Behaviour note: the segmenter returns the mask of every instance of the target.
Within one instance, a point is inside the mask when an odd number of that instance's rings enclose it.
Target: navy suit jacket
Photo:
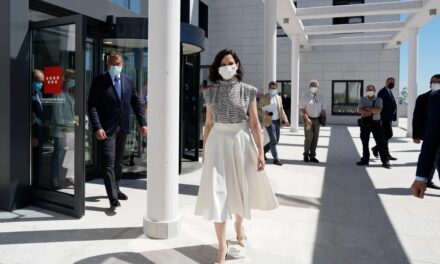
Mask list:
[[[381,113],[381,120],[390,122],[391,121],[396,121],[397,119],[397,105],[395,100],[394,97],[392,97],[388,91],[388,88],[384,87],[379,92],[377,96],[378,97],[382,98],[383,102],[383,107]]]
[[[90,91],[88,102],[88,110],[89,118],[93,127],[94,132],[100,129],[104,129],[108,137],[111,136],[119,125],[122,132],[128,134],[130,131],[130,106],[131,106],[140,126],[145,126],[147,125],[139,97],[133,85],[132,79],[128,76],[124,74],[121,74],[121,82],[122,94],[120,100],[114,87],[113,82],[109,73],[105,73],[98,76],[93,80]]]
[[[424,139],[418,161],[417,168],[416,176],[428,178],[431,173],[435,158],[437,152],[440,146],[440,91],[435,91],[432,95],[429,102],[428,111],[428,118],[424,135]]]
[[[429,102],[431,95],[431,91],[429,91],[417,97],[414,111],[413,116],[412,124],[413,132],[412,138],[415,139],[423,139],[424,134],[428,117],[428,108]]]

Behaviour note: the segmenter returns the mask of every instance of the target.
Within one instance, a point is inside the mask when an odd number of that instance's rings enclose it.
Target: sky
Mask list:
[[[419,59],[418,66],[419,64],[418,77],[418,95],[429,90],[429,82],[432,75],[436,74],[440,74],[440,15],[428,22],[423,28],[419,29],[419,47],[418,51]],[[401,46],[400,59],[400,89],[407,86],[408,74],[408,43],[406,42]]]

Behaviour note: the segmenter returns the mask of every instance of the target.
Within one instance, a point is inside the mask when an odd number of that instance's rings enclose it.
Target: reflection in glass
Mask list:
[[[93,78],[93,54],[94,44],[87,41],[85,52],[85,100],[87,103],[91,85]],[[85,157],[85,165],[88,166],[92,165],[93,161],[93,132],[90,128],[88,115],[86,113],[85,118],[85,123],[84,127],[85,133],[84,145]],[[87,111],[84,112],[87,113]]]
[[[141,39],[103,39],[103,57],[102,65],[105,66],[106,54],[112,51],[122,53],[124,60],[124,66],[122,72],[132,78],[134,86],[141,100],[145,112],[147,108],[148,89],[147,84],[147,67],[148,63],[147,48],[147,40]],[[123,173],[144,171],[146,167],[145,161],[146,149],[146,138],[141,137],[139,132],[137,120],[131,108],[130,109],[130,123],[131,125],[129,134],[127,135],[124,153],[124,162]],[[104,67],[101,72],[108,71]]]
[[[75,137],[74,132],[75,108],[74,91],[76,86],[75,77],[75,25],[64,25],[32,30],[32,65],[34,72],[34,77],[31,90],[32,94],[32,185],[39,188],[50,189],[73,194],[74,190],[74,147]]]

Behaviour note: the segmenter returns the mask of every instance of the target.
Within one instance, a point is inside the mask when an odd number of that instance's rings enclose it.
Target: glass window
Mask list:
[[[190,0],[181,0],[181,22],[186,23],[190,23]]]
[[[147,8],[148,4],[148,0],[110,0],[114,3],[120,6],[128,9],[139,14],[147,15],[145,14],[147,14],[145,10],[141,10],[144,8]]]
[[[32,31],[32,60],[33,80],[31,89],[32,99],[32,185],[39,188],[74,194],[75,162],[75,97],[74,92],[76,88],[75,77],[75,36],[76,32],[74,23],[68,25],[48,27]]]
[[[363,81],[333,81],[332,90],[332,115],[357,115],[357,107],[359,99],[362,97],[363,89]]]
[[[205,35],[207,39],[208,37],[208,14],[209,16],[208,10],[208,6],[204,3],[201,1],[199,1],[199,27],[203,29],[205,31]]]
[[[356,16],[354,17],[339,17],[333,18],[333,24],[349,24],[364,23],[364,16]],[[363,0],[333,0],[333,4],[334,6],[341,5],[348,5],[359,4],[363,4],[366,2]]]

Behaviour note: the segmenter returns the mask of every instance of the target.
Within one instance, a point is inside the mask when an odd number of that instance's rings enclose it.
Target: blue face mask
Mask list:
[[[43,83],[41,82],[33,82],[32,87],[35,91],[41,91],[43,86]]]
[[[66,86],[68,88],[74,88],[75,86],[75,80],[71,79],[69,79],[68,81],[67,79]]]
[[[120,75],[120,74],[122,71],[122,66],[110,66],[109,68],[109,72],[113,79],[116,76]]]

